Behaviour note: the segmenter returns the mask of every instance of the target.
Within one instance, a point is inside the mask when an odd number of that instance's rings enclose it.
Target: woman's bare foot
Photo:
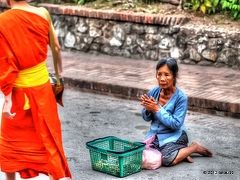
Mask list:
[[[202,146],[198,143],[197,142],[193,142],[190,146],[194,146],[196,149],[196,153],[198,153],[204,156],[211,157],[212,157],[212,152],[210,151],[206,148]]]

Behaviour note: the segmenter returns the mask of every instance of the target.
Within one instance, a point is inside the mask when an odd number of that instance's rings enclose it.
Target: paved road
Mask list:
[[[126,139],[133,141],[141,141],[149,127],[148,123],[143,121],[140,115],[141,106],[135,101],[125,100],[107,96],[80,92],[69,88],[65,93],[64,100],[65,104],[64,108],[59,108],[60,114],[62,121],[62,127],[65,149],[73,176],[73,180],[112,180],[119,179],[112,176],[97,172],[91,169],[90,162],[89,153],[85,146],[87,141],[97,138],[111,135]],[[240,120],[227,117],[221,117],[198,113],[189,111],[186,119],[186,123],[190,139],[190,141],[196,140],[208,147],[213,151],[214,155],[212,158],[199,157],[195,156],[193,165],[185,162],[173,167],[168,168],[164,167],[154,171],[150,170],[144,170],[139,173],[129,176],[123,179],[130,180],[208,180],[238,180],[240,176],[240,125]],[[33,180],[44,180],[49,178],[42,176]],[[221,172],[230,173],[234,174],[219,175]],[[0,174],[0,180],[5,179]]]

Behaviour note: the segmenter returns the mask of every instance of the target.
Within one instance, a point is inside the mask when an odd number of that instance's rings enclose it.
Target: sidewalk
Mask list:
[[[155,79],[155,69],[156,61],[128,59],[123,57],[115,57],[99,54],[100,55],[76,52],[64,51],[62,54],[64,62],[64,75],[66,84],[79,88],[84,91],[89,91],[107,94],[130,99],[137,99],[142,94],[152,87],[154,87],[157,83]],[[179,64],[180,69],[177,81],[178,86],[185,91],[189,98],[189,106],[191,110],[206,112],[214,114],[225,115],[236,117],[240,117],[240,71],[227,68],[220,68],[203,66]],[[51,59],[51,55],[49,55],[49,59]]]

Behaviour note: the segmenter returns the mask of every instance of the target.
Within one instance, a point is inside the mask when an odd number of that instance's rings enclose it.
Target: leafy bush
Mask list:
[[[190,0],[190,3],[189,0],[188,0],[186,5],[185,3],[185,7],[186,6],[195,11],[201,11],[202,13],[207,14],[216,13],[216,11],[219,5],[219,1],[221,0]]]
[[[221,6],[222,10],[225,10],[230,12],[231,16],[235,19],[240,19],[240,0],[221,0]]]
[[[235,19],[240,19],[240,0],[187,0],[185,4],[185,6],[195,11],[200,11],[205,14],[214,14],[218,12],[230,12],[230,15]]]

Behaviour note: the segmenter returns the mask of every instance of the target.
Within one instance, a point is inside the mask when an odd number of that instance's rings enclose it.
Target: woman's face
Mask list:
[[[161,69],[160,67],[156,73],[156,77],[160,87],[163,89],[166,89],[174,87],[174,78],[171,71],[170,70],[167,65],[162,66]]]

